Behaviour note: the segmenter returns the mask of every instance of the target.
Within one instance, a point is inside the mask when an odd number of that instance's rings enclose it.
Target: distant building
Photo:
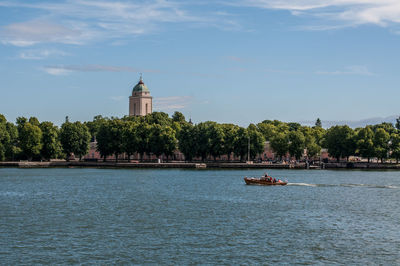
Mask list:
[[[152,113],[152,96],[150,96],[150,92],[146,85],[145,85],[141,75],[139,83],[133,88],[132,92],[132,96],[129,97],[129,116],[144,116]]]

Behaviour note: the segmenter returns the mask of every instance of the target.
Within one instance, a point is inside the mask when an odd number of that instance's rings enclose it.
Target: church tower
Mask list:
[[[133,88],[132,94],[133,95],[129,97],[129,116],[144,116],[148,114],[152,113],[152,96],[150,96],[150,92],[146,85],[145,85],[143,81],[142,76],[140,76],[140,80],[137,85]]]

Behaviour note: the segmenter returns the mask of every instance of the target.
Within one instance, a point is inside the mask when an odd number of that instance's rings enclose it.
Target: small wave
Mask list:
[[[5,192],[0,192],[0,196],[18,197],[24,196],[25,194],[26,193],[16,192],[7,191]]]
[[[356,187],[375,188],[381,188],[396,189],[400,189],[400,187],[399,186],[389,185],[385,185],[365,184],[318,184],[300,183],[289,183],[286,185],[291,186],[298,186],[317,187]]]
[[[315,184],[301,183],[289,183],[286,185],[291,186],[305,186],[312,187],[316,187],[319,185]]]

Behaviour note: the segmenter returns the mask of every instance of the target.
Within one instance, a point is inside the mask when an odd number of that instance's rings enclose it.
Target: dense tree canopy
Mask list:
[[[70,123],[68,118],[60,129],[50,122],[41,122],[35,117],[18,117],[15,123],[8,122],[4,116],[0,114],[0,160],[48,160],[64,156],[68,159],[72,154],[80,158],[87,154],[90,140],[97,141],[97,149],[104,158],[110,155],[118,156],[123,153],[128,155],[139,154],[142,159],[144,154],[171,157],[178,148],[183,153],[187,161],[200,158],[204,160],[216,159],[225,154],[230,161],[233,153],[243,161],[249,156],[253,160],[258,159],[263,152],[267,141],[275,154],[276,158],[284,160],[291,158],[300,159],[315,159],[321,152],[322,147],[327,149],[330,155],[338,160],[354,155],[360,156],[369,160],[373,158],[378,159],[382,162],[387,159],[400,159],[400,117],[394,126],[392,123],[384,123],[353,129],[347,126],[334,126],[326,130],[322,126],[320,119],[316,121],[315,126],[304,126],[295,122],[286,123],[278,120],[265,120],[256,125],[251,124],[246,128],[231,124],[221,124],[211,121],[202,122],[194,125],[186,120],[184,115],[177,111],[170,117],[167,113],[155,112],[143,117],[125,117],[121,118],[96,116],[92,121]]]

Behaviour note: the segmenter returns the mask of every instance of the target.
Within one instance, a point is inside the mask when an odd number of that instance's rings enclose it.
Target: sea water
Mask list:
[[[199,264],[228,264],[232,265],[265,264],[400,264],[400,171],[339,171],[317,170],[269,170],[268,174],[289,182],[288,186],[246,186],[243,176],[261,176],[265,170],[233,170],[129,169],[87,169],[82,168],[32,169],[0,168],[0,264],[8,265],[23,264],[161,264],[166,265]]]

